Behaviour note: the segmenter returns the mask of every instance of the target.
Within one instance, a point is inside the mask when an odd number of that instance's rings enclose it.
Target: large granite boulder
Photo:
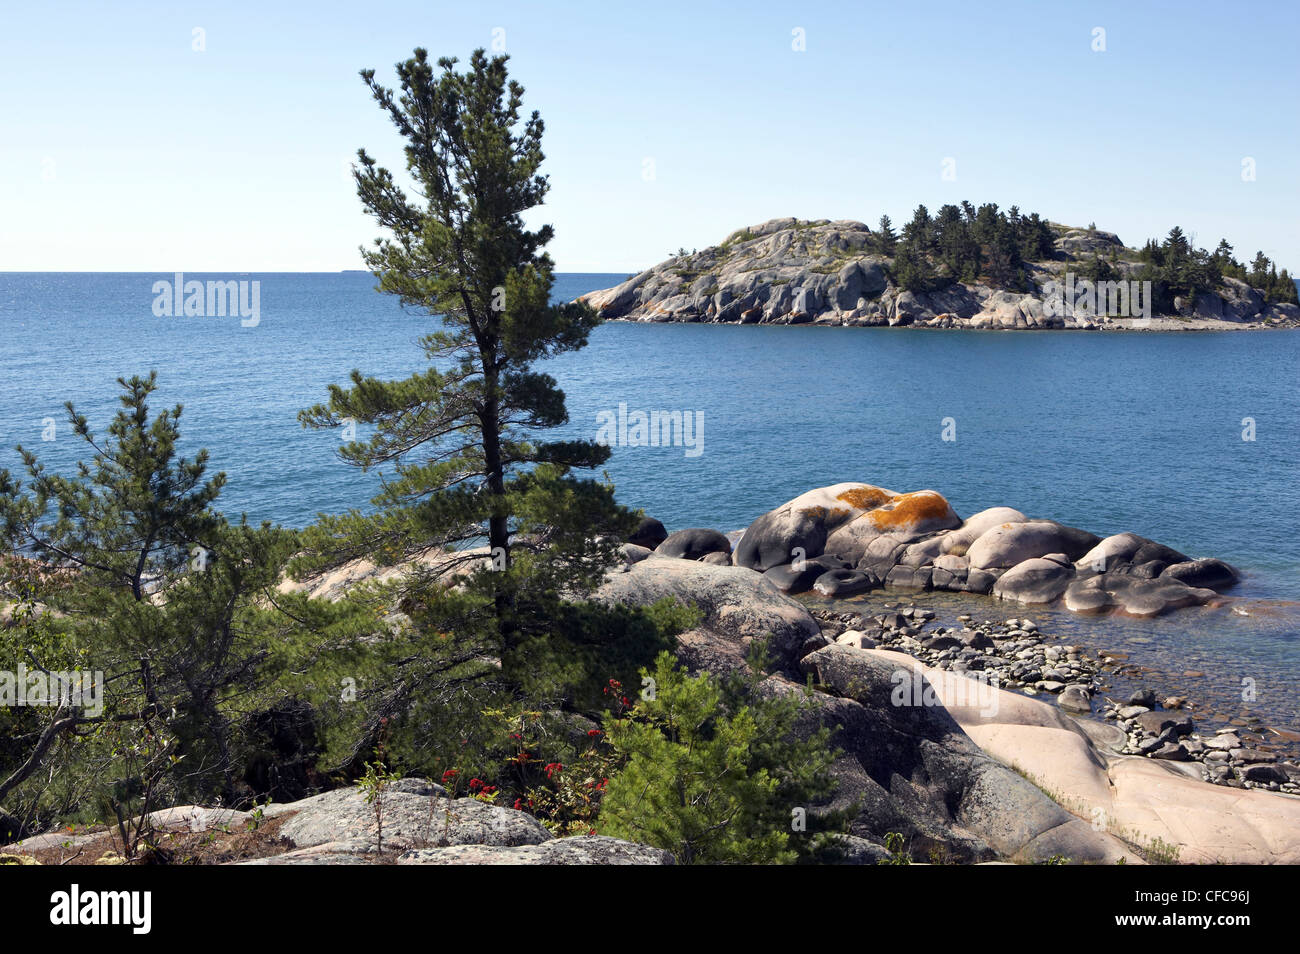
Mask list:
[[[1025,523],[1028,518],[1021,512],[1009,507],[994,507],[979,512],[967,518],[959,528],[945,535],[942,542],[942,552],[958,556],[965,556],[970,546],[983,534],[994,527],[1004,524]]]
[[[820,634],[820,627],[802,606],[784,594],[761,574],[739,566],[714,566],[704,563],[656,556],[642,561],[622,571],[611,572],[594,596],[605,603],[647,606],[669,597],[700,610],[703,616],[699,628],[740,648],[757,638],[768,638],[769,649],[787,664],[792,664],[806,641]]]
[[[725,535],[716,530],[701,528],[692,528],[677,531],[669,535],[655,548],[655,552],[663,556],[691,560],[698,560],[715,553],[730,555],[732,551],[731,544]]]
[[[383,795],[383,847],[408,848],[431,843],[513,846],[542,844],[553,836],[532,815],[469,798],[448,799],[442,787],[416,779],[404,779],[390,785]],[[299,848],[351,842],[378,847],[375,812],[359,787],[338,789],[296,802],[278,805],[264,813],[269,817],[291,814],[279,833]]]
[[[1077,560],[1101,541],[1093,534],[1049,520],[1031,521],[999,524],[982,533],[970,546],[966,554],[970,566],[981,569],[1010,568],[1029,559],[1042,557],[1051,553],[1063,553],[1071,560]]]
[[[508,847],[495,845],[459,845],[447,847],[414,849],[399,855],[395,862],[399,865],[623,865],[671,865],[675,863],[671,853],[657,848],[600,835],[580,835],[572,837],[558,838],[538,844]]]
[[[961,525],[961,521],[943,496],[931,489],[897,495],[844,523],[830,534],[825,544],[825,552],[854,563],[861,560],[870,541],[885,535],[914,540],[918,537],[938,531],[955,529]]]
[[[848,521],[897,497],[894,492],[865,483],[842,483],[809,491],[758,518],[748,527],[735,549],[735,564],[764,572],[772,567],[823,554],[829,535]]]
[[[626,542],[652,551],[667,539],[668,533],[662,522],[654,518],[644,517]]]
[[[1166,567],[1160,575],[1161,579],[1176,580],[1192,587],[1220,590],[1235,585],[1239,580],[1239,574],[1233,567],[1223,561],[1211,558],[1204,558],[1174,563]]]
[[[277,836],[285,843],[285,851],[241,863],[262,866],[368,864],[395,858],[397,864],[562,864],[585,865],[636,864],[673,864],[672,854],[657,848],[599,836],[556,839],[536,818],[524,812],[467,797],[451,798],[442,786],[417,778],[404,778],[389,784],[372,803],[360,787],[341,788],[295,802],[270,805],[263,810],[265,819],[285,818]],[[377,822],[377,808],[382,814],[382,833]]]
[[[1077,561],[1080,568],[1103,572],[1127,565],[1136,566],[1158,561],[1165,565],[1180,563],[1189,560],[1185,555],[1173,549],[1133,533],[1120,533],[1101,540]]]
[[[992,595],[1002,600],[1014,600],[1027,605],[1049,604],[1059,600],[1075,577],[1075,569],[1072,563],[1061,554],[1051,554],[1045,557],[1029,559],[1014,566],[997,579],[992,589]]]
[[[912,543],[911,538],[905,535],[893,533],[886,533],[875,537],[867,542],[857,563],[858,568],[885,580],[889,574],[901,561]]]

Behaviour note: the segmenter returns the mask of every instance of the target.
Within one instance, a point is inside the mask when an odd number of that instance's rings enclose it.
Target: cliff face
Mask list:
[[[735,232],[719,245],[667,260],[612,288],[589,293],[583,298],[606,319],[750,324],[913,325],[993,329],[1300,326],[1300,307],[1266,303],[1263,293],[1229,277],[1215,294],[1199,295],[1194,303],[1175,302],[1182,314],[1163,320],[1147,299],[1144,312],[1140,284],[1130,288],[1141,266],[1136,250],[1125,247],[1115,233],[1053,225],[1056,251],[1052,259],[1026,264],[1029,292],[998,289],[982,283],[953,283],[936,291],[910,292],[895,285],[893,259],[878,252],[877,234],[862,222],[783,218]],[[1078,273],[1096,255],[1111,260],[1117,276],[1100,301]]]

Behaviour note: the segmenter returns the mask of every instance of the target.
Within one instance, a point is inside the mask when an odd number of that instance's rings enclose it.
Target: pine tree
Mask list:
[[[19,661],[53,672],[75,657],[79,668],[101,672],[108,687],[102,713],[79,704],[59,707],[22,758],[0,767],[0,799],[35,774],[61,741],[99,740],[100,749],[147,744],[153,753],[143,778],[118,779],[125,792],[148,786],[186,800],[236,796],[241,764],[238,725],[262,700],[259,695],[302,652],[320,659],[330,626],[343,625],[338,645],[349,645],[362,630],[342,621],[356,619],[350,606],[315,606],[303,595],[270,596],[298,542],[294,532],[268,526],[231,525],[213,508],[224,483],[224,475],[207,476],[207,451],[188,459],[178,456],[180,405],[152,416],[148,401],[156,386],[156,375],[119,380],[122,406],[101,438],[69,402],[68,423],[94,456],[69,475],[50,473],[33,452],[19,447],[30,485],[0,470],[0,528],[6,548],[27,556],[8,558],[6,590],[18,585],[32,605],[55,611],[42,640],[54,658],[3,659],[6,668]],[[110,763],[80,782],[97,792],[119,767]]]
[[[389,469],[373,512],[322,517],[309,534],[310,551],[297,566],[299,573],[363,556],[388,564],[419,557],[423,572],[412,576],[395,597],[416,624],[382,690],[375,693],[359,756],[384,724],[395,730],[404,719],[416,735],[471,731],[437,708],[438,700],[473,692],[526,692],[563,704],[586,675],[573,670],[563,648],[584,637],[565,601],[580,600],[598,584],[636,519],[615,503],[609,485],[571,473],[603,464],[610,449],[591,440],[552,440],[545,432],[568,422],[563,394],[553,377],[533,367],[542,359],[583,348],[598,319],[584,304],[552,304],[553,263],[544,250],[553,228],[526,229],[522,215],[540,204],[550,186],[541,172],[543,123],[537,112],[523,115],[523,87],[507,77],[506,58],[475,51],[464,73],[450,57],[433,62],[420,48],[396,67],[401,91],[385,88],[368,69],[361,74],[373,97],[403,138],[407,172],[416,184],[410,194],[363,148],[354,175],[362,205],[387,233],[362,253],[384,291],[429,317],[434,328],[420,341],[431,367],[400,381],[384,381],[353,372],[350,387],[331,386],[328,401],[300,413],[304,426],[369,425],[371,433],[342,447],[343,460],[360,467]],[[455,589],[443,585],[454,573],[461,582]]]
[[[903,241],[908,243],[919,256],[928,256],[934,249],[934,225],[926,207],[923,203],[917,207],[911,220],[903,229],[902,237]]]
[[[889,216],[883,214],[879,221],[878,232],[878,246],[881,254],[893,257],[897,246],[897,237],[892,226]]]
[[[1300,295],[1295,282],[1290,275],[1288,270],[1283,268],[1278,276],[1278,280],[1274,289],[1272,300],[1279,303],[1300,304]]]
[[[397,475],[377,499],[378,516],[326,522],[343,543],[381,544],[390,558],[485,537],[503,570],[511,565],[524,496],[540,493],[573,494],[590,509],[591,531],[620,516],[599,488],[565,478],[570,467],[595,468],[609,457],[609,449],[590,441],[543,441],[541,433],[567,422],[564,397],[552,377],[531,367],[537,360],[583,348],[598,318],[584,304],[550,304],[554,265],[544,251],[553,228],[525,229],[521,215],[542,202],[549,184],[540,172],[543,124],[537,112],[522,120],[522,86],[507,79],[506,57],[475,52],[465,73],[455,71],[456,59],[440,58],[437,72],[422,48],[413,57],[397,66],[401,94],[378,84],[372,69],[361,73],[373,96],[404,138],[407,172],[417,181],[418,197],[408,196],[389,172],[361,149],[355,176],[362,205],[390,234],[362,253],[385,291],[437,319],[437,327],[420,342],[433,366],[402,381],[387,382],[353,373],[351,388],[331,386],[329,401],[301,413],[304,425],[332,427],[355,421],[375,426],[371,437],[345,445],[343,459],[366,469],[393,464]]]
[[[1268,288],[1270,270],[1272,264],[1269,258],[1261,251],[1258,251],[1251,264],[1249,275],[1249,283],[1253,288]]]
[[[927,262],[914,248],[913,243],[904,238],[898,245],[891,269],[894,282],[902,289],[916,293],[926,290],[931,283],[931,273]]]
[[[603,834],[654,845],[671,851],[679,863],[789,863],[820,848],[816,819],[808,817],[808,832],[792,833],[792,808],[809,808],[828,799],[834,787],[828,771],[834,757],[825,728],[801,740],[794,732],[801,707],[795,696],[764,696],[758,689],[761,647],[751,658],[750,678],[726,682],[704,671],[691,677],[666,652],[645,675],[654,681],[654,697],[643,697],[628,714],[605,723],[607,741],[626,763],[610,782],[601,806],[597,829]]]

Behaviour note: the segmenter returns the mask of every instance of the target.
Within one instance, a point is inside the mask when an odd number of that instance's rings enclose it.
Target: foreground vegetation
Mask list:
[[[591,597],[639,516],[618,505],[608,484],[579,474],[603,464],[609,449],[589,442],[547,440],[546,431],[567,421],[563,394],[534,361],[583,347],[597,319],[586,306],[549,303],[554,266],[544,250],[552,229],[527,230],[521,216],[546,194],[539,114],[522,115],[522,88],[507,77],[506,58],[475,53],[464,71],[419,49],[397,68],[400,92],[361,76],[401,136],[412,194],[363,149],[354,170],[359,197],[387,235],[363,252],[383,291],[437,319],[422,342],[430,367],[400,382],[359,375],[300,416],[307,428],[362,427],[366,436],[343,445],[342,457],[359,468],[385,468],[385,487],[368,508],[323,517],[305,532],[227,519],[218,508],[225,475],[208,475],[206,454],[179,456],[181,407],[155,412],[156,376],[121,378],[121,408],[103,436],[70,404],[66,413],[87,454],[74,473],[54,474],[22,447],[23,476],[0,471],[0,526],[7,622],[0,630],[0,665],[9,671],[102,673],[103,707],[72,699],[0,707],[0,842],[70,823],[116,824],[127,856],[149,855],[152,838],[133,820],[158,807],[192,803],[242,808],[358,781],[375,788],[394,775],[422,774],[461,794],[531,812],[558,834],[608,833],[666,848],[684,862],[787,862],[814,856],[819,834],[790,823],[790,807],[826,798],[831,750],[824,731],[800,742],[792,732],[799,704],[760,692],[761,652],[744,679],[686,674],[670,655],[675,635],[696,622],[693,610],[667,602],[643,609],[604,605]],[[360,558],[388,565],[419,559],[420,572],[325,600],[289,584]]]

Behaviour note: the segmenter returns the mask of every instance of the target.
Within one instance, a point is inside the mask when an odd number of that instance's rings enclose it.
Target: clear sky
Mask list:
[[[542,111],[552,191],[539,216],[558,230],[551,251],[561,271],[631,271],[656,263],[675,248],[714,245],[734,229],[779,216],[905,220],[918,202],[995,201],[1059,221],[1114,230],[1131,246],[1178,224],[1209,248],[1226,236],[1243,259],[1260,250],[1300,272],[1299,3],[1181,2],[974,3],[688,2],[370,2],[6,3],[0,24],[0,270],[331,270],[361,267],[357,247],[375,235],[343,170],[360,145],[397,170],[401,145],[356,75],[365,66],[384,76],[417,45],[464,60],[473,48],[503,42],[529,107]],[[1255,181],[1243,181],[1243,159],[1254,159]]]

